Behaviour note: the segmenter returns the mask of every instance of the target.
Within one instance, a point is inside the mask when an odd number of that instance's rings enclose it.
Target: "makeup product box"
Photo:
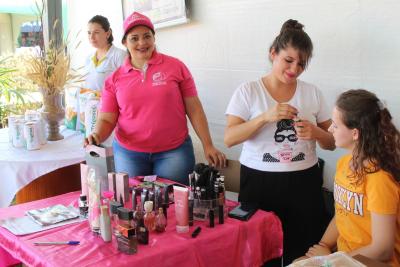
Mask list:
[[[121,201],[122,198],[123,203],[120,204],[123,204],[128,201],[129,201],[129,178],[128,174],[124,173],[116,173],[116,193],[117,201]]]
[[[86,164],[96,169],[96,176],[101,177],[106,180],[108,180],[108,172],[114,172],[115,170],[114,160],[112,147],[105,147],[93,145],[87,145],[85,151],[85,156]],[[108,188],[108,182],[107,185]]]

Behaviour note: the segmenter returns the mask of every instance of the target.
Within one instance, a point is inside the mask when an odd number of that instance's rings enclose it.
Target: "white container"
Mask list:
[[[25,147],[24,130],[24,125],[25,121],[23,120],[15,120],[13,124],[13,126],[11,130],[12,132],[12,143],[15,148],[18,148]]]
[[[85,134],[87,138],[94,130],[97,119],[98,114],[98,110],[99,100],[97,99],[90,99],[87,103],[85,109],[85,128],[86,130]]]
[[[39,132],[38,123],[37,121],[28,121],[30,122],[26,122],[24,126],[24,135],[26,143],[26,146],[27,150],[37,150],[41,148],[39,136]]]
[[[101,212],[100,219],[100,232],[101,236],[105,243],[106,242],[111,242],[112,238],[111,220],[110,219],[108,207],[109,206],[103,205],[101,206],[100,207]]]
[[[8,118],[8,126],[9,130],[8,133],[9,137],[9,141],[12,145],[13,141],[13,136],[14,126],[14,122],[17,120],[23,119],[23,115],[9,115]]]

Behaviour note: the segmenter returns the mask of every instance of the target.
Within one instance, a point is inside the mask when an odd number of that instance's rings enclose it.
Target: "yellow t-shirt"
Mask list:
[[[348,252],[366,246],[371,243],[371,212],[384,215],[397,214],[396,234],[394,256],[391,262],[391,266],[400,266],[400,184],[388,173],[382,170],[371,174],[367,174],[364,182],[360,185],[356,186],[352,185],[350,180],[347,176],[350,174],[349,163],[351,159],[351,155],[346,155],[339,160],[337,164],[334,187],[335,209],[336,224],[339,232],[339,237],[337,241],[338,250]]]

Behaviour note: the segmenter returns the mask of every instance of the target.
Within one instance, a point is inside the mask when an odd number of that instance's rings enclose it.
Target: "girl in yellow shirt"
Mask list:
[[[335,215],[325,232],[320,242],[309,249],[305,256],[311,257],[330,254],[333,250],[344,251],[353,256],[359,254],[383,262],[387,262],[392,266],[400,266],[400,132],[393,124],[391,114],[382,102],[373,93],[361,89],[357,90],[350,90],[340,95],[333,110],[332,123],[329,130],[334,136],[336,146],[347,149],[350,153],[338,160],[334,186]]]

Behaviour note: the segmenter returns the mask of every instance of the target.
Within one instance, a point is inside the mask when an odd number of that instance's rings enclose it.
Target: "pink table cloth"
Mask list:
[[[149,266],[156,267],[197,266],[202,267],[210,266],[214,267],[223,266],[260,266],[267,260],[281,256],[283,249],[283,235],[280,221],[277,216],[272,213],[259,210],[249,221],[243,222],[230,218],[226,219],[223,225],[216,224],[214,228],[207,228],[204,222],[196,222],[188,234],[177,234],[175,230],[175,222],[174,205],[170,205],[168,212],[168,225],[165,233],[150,233],[149,245],[138,245],[138,254],[128,255],[120,253],[115,246],[115,239],[110,243],[104,243],[100,237],[92,234],[87,221],[63,226],[45,231],[23,236],[16,236],[0,226],[0,266],[7,266],[20,261],[29,266],[114,266]],[[73,192],[59,196],[0,209],[0,219],[22,216],[26,210],[40,208],[58,204],[68,205],[72,203],[76,204],[80,192]],[[32,242],[43,241],[66,241],[68,240],[79,240],[81,245],[73,246],[64,245],[44,246],[34,246]],[[201,226],[202,230],[197,238],[191,238],[190,234],[197,226]]]

